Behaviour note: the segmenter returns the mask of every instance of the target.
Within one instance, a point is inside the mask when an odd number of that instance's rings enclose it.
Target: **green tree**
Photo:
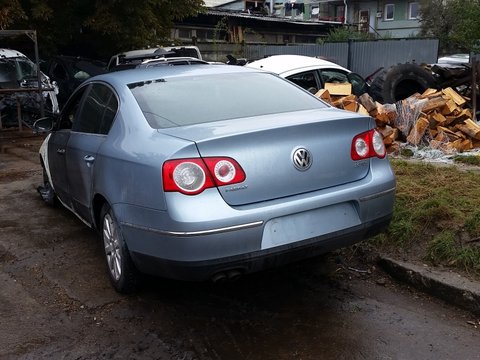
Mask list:
[[[480,0],[420,0],[420,13],[422,30],[420,35],[427,36],[433,36],[439,39],[440,47],[440,52],[444,54],[458,51],[467,52],[479,52],[479,48],[478,39],[480,39]]]
[[[17,21],[21,20],[26,17],[23,9],[18,0],[0,0],[0,30],[4,30]]]
[[[131,0],[13,0],[18,15],[9,22],[5,20],[8,16],[3,16],[3,6],[0,12],[0,26],[11,29],[36,29],[43,52],[51,53],[62,51],[70,52],[75,51],[82,54],[89,53],[107,57],[116,52],[140,47],[153,46],[165,43],[169,40],[171,28],[174,22],[190,16],[194,16],[203,10],[203,0],[145,0],[141,1]],[[11,0],[0,0],[0,3],[13,4]]]

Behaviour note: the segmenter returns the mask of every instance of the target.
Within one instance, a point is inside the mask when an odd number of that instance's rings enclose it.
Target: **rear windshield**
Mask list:
[[[324,103],[288,82],[268,73],[239,73],[235,74],[225,74],[191,77],[180,77],[128,84],[131,90],[151,127],[157,129],[197,124],[223,120],[287,112],[315,109],[326,107]]]

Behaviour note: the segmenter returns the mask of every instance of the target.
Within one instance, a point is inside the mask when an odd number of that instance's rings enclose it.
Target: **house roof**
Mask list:
[[[221,6],[225,5],[229,3],[235,2],[237,0],[204,0],[204,3],[207,8],[209,8]]]
[[[208,15],[212,15],[225,17],[236,18],[253,19],[266,22],[290,23],[297,24],[316,26],[321,25],[338,25],[342,22],[332,21],[306,20],[293,19],[285,17],[267,16],[260,14],[246,12],[232,11],[220,9],[209,9],[207,12]]]

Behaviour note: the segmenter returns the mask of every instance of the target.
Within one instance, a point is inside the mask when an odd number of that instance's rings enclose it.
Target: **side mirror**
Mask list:
[[[33,125],[33,131],[36,133],[46,133],[52,131],[54,124],[54,119],[50,117],[44,117],[35,121]]]

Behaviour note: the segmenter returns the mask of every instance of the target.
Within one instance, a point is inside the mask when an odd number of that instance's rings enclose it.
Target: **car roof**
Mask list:
[[[208,65],[204,66],[162,66],[143,68],[128,69],[128,70],[112,72],[96,76],[87,80],[87,82],[94,81],[105,81],[118,86],[126,85],[137,82],[149,81],[173,77],[192,76],[232,74],[239,73],[254,73],[259,71],[257,70],[238,66],[224,65]]]
[[[26,57],[24,54],[16,50],[1,48],[0,49],[0,58],[7,58]]]
[[[349,70],[339,65],[329,61],[313,57],[298,55],[275,55],[249,63],[245,66],[253,68],[261,69],[281,75],[284,73],[296,70],[308,70],[316,68],[326,68],[343,70],[349,73]]]

